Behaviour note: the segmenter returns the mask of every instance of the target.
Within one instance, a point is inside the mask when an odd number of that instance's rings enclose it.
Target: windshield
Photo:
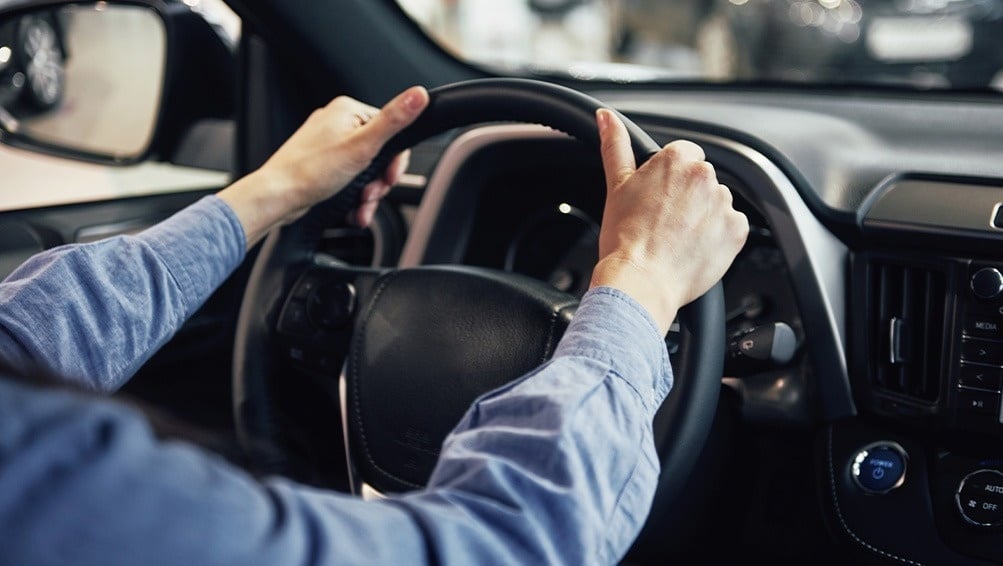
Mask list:
[[[506,72],[567,74],[576,78],[636,82],[660,80],[759,81],[829,84],[880,84],[922,89],[1003,89],[1003,0],[398,0],[399,4],[435,41],[460,58]]]

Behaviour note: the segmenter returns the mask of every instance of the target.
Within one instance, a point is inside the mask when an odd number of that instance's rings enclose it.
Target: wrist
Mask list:
[[[672,290],[669,278],[656,274],[632,261],[620,257],[607,256],[598,262],[593,272],[589,289],[602,286],[615,288],[625,293],[647,310],[664,337],[675,318],[680,305]]]
[[[298,207],[292,198],[295,192],[290,189],[288,181],[259,169],[238,180],[220,192],[217,196],[231,207],[242,226],[246,235],[248,249],[256,243],[273,228],[281,224]]]

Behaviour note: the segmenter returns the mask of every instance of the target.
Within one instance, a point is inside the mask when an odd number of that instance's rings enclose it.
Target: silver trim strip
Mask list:
[[[358,496],[367,501],[385,499],[387,496],[358,477],[358,472],[355,466],[350,447],[350,442],[348,430],[347,389],[347,360],[339,376],[338,383],[338,389],[339,405],[341,413],[341,425],[343,436],[348,477],[351,493]]]
[[[428,179],[423,175],[404,173],[399,178],[395,185],[410,188],[424,188],[428,183]]]
[[[341,416],[341,421],[349,485],[352,494],[359,495],[363,490],[359,488],[359,483],[356,478],[357,474],[351,452],[350,445],[347,403],[347,360],[339,376],[338,383],[338,389],[339,405]]]
[[[437,224],[440,212],[455,178],[463,165],[472,155],[486,147],[500,142],[518,139],[557,139],[571,137],[543,126],[527,124],[507,124],[487,126],[469,131],[456,139],[446,150],[426,186],[424,194],[412,225],[412,229],[401,255],[398,267],[405,268],[421,265],[430,239],[433,227]]]
[[[361,485],[361,496],[363,500],[369,501],[385,499],[388,496],[364,482]]]
[[[994,224],[994,222],[1001,207],[1003,207],[1003,202],[999,202],[994,205],[989,218],[989,228],[993,230],[1003,230],[1003,226],[998,226]]]

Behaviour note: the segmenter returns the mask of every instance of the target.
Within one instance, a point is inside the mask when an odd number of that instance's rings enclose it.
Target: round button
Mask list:
[[[884,494],[902,485],[905,479],[907,455],[904,449],[898,443],[883,441],[868,445],[858,451],[851,463],[851,475],[859,488],[869,494],[879,495]]]
[[[982,469],[969,474],[960,482],[955,498],[958,510],[964,520],[971,525],[982,527],[990,527],[1003,526],[1003,475],[1000,471],[989,469]]]
[[[354,286],[349,283],[329,283],[319,286],[310,297],[308,303],[308,310],[311,320],[320,327],[331,330],[337,329],[350,320],[354,312],[356,292]]]
[[[986,267],[980,269],[973,274],[971,280],[971,288],[976,297],[983,299],[994,299],[1003,295],[1003,275],[998,269],[991,267]]]

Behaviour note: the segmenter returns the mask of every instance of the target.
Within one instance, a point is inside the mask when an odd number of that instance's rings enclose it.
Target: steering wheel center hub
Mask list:
[[[371,302],[358,320],[346,368],[350,438],[361,474],[371,486],[383,492],[402,491],[424,486],[435,465],[441,443],[478,396],[511,382],[548,360],[577,308],[577,299],[536,280],[502,272],[462,267],[425,267],[387,273],[376,284]]]

